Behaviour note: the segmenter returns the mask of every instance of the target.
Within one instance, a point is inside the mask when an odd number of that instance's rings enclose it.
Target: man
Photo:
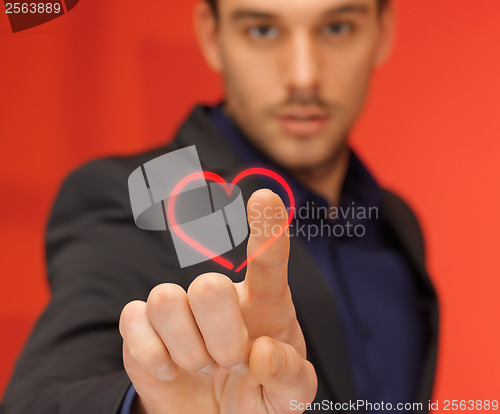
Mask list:
[[[314,399],[316,410],[349,412],[357,400],[359,412],[379,411],[382,402],[389,411],[424,412],[432,389],[437,345],[437,300],[425,270],[422,238],[415,218],[406,205],[393,194],[382,190],[350,149],[346,139],[363,106],[373,70],[386,59],[393,34],[394,18],[391,2],[379,0],[222,0],[199,3],[195,12],[197,35],[208,64],[224,77],[225,101],[214,108],[196,107],[171,144],[147,154],[96,161],[73,173],[65,182],[53,211],[47,235],[48,268],[53,298],[36,327],[20,359],[1,408],[6,413],[302,413]],[[279,171],[292,187],[298,205],[312,214],[314,204],[331,208],[373,208],[380,213],[365,222],[363,217],[352,217],[354,223],[362,225],[362,235],[330,234],[310,238],[292,230],[283,233],[248,265],[244,275],[223,269],[213,261],[180,269],[170,235],[143,231],[134,226],[127,190],[127,177],[133,170],[161,154],[195,144],[204,170],[218,173],[229,182],[239,171],[258,164]],[[231,251],[229,256],[235,263],[253,255],[273,237],[263,228],[286,225],[286,213],[279,187],[267,182],[274,191],[260,189],[264,184],[256,178],[239,184],[245,197],[251,234],[247,243]],[[342,217],[308,215],[305,224],[331,230],[335,226],[353,225]]]

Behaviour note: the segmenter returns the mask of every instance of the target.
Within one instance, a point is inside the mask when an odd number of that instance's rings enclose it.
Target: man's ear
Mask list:
[[[379,36],[377,41],[378,45],[376,50],[375,61],[376,66],[379,66],[385,63],[390,55],[394,41],[396,28],[396,22],[394,6],[394,0],[389,0],[382,11],[380,11],[379,22],[380,29]]]
[[[199,45],[207,63],[216,72],[220,73],[222,69],[222,62],[219,42],[218,39],[218,23],[211,7],[206,1],[203,0],[196,4],[194,14],[194,26]]]

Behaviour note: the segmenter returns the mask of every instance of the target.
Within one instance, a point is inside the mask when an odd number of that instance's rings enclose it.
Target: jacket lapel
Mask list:
[[[383,209],[387,222],[399,240],[404,253],[414,268],[419,287],[420,302],[425,321],[428,340],[425,358],[422,368],[421,378],[415,401],[423,403],[425,407],[431,397],[434,381],[438,347],[439,313],[437,295],[425,266],[425,254],[422,236],[416,219],[407,205],[391,192],[385,191],[383,201]]]

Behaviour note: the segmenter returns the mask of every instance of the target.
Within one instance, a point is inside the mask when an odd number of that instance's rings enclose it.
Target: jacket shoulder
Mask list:
[[[174,150],[178,147],[177,142],[173,142],[168,145],[157,148],[149,151],[127,156],[114,156],[103,158],[99,158],[86,163],[78,167],[69,173],[63,184],[69,181],[76,184],[84,184],[91,181],[94,185],[88,188],[95,188],[99,189],[100,187],[116,180],[122,181],[123,177],[127,177],[139,166],[154,158]],[[86,189],[79,187],[80,190]]]
[[[129,156],[116,156],[96,159],[82,165],[70,172],[63,181],[56,200],[53,213],[57,213],[59,205],[69,212],[76,210],[92,210],[110,207],[127,206],[127,215],[129,202],[128,195],[128,177],[139,166],[154,158],[174,150],[179,146],[175,141],[167,145],[145,152]]]
[[[416,258],[421,265],[425,265],[425,245],[422,230],[417,217],[413,210],[406,201],[390,189],[383,189],[383,207],[388,220],[393,226],[396,232]]]

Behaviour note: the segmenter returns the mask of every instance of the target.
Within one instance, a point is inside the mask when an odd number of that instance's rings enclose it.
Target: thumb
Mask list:
[[[264,336],[255,340],[252,346],[249,363],[252,374],[262,386],[273,407],[279,412],[295,412],[297,404],[308,404],[314,400],[317,390],[317,377],[313,365],[301,356],[293,346]]]

